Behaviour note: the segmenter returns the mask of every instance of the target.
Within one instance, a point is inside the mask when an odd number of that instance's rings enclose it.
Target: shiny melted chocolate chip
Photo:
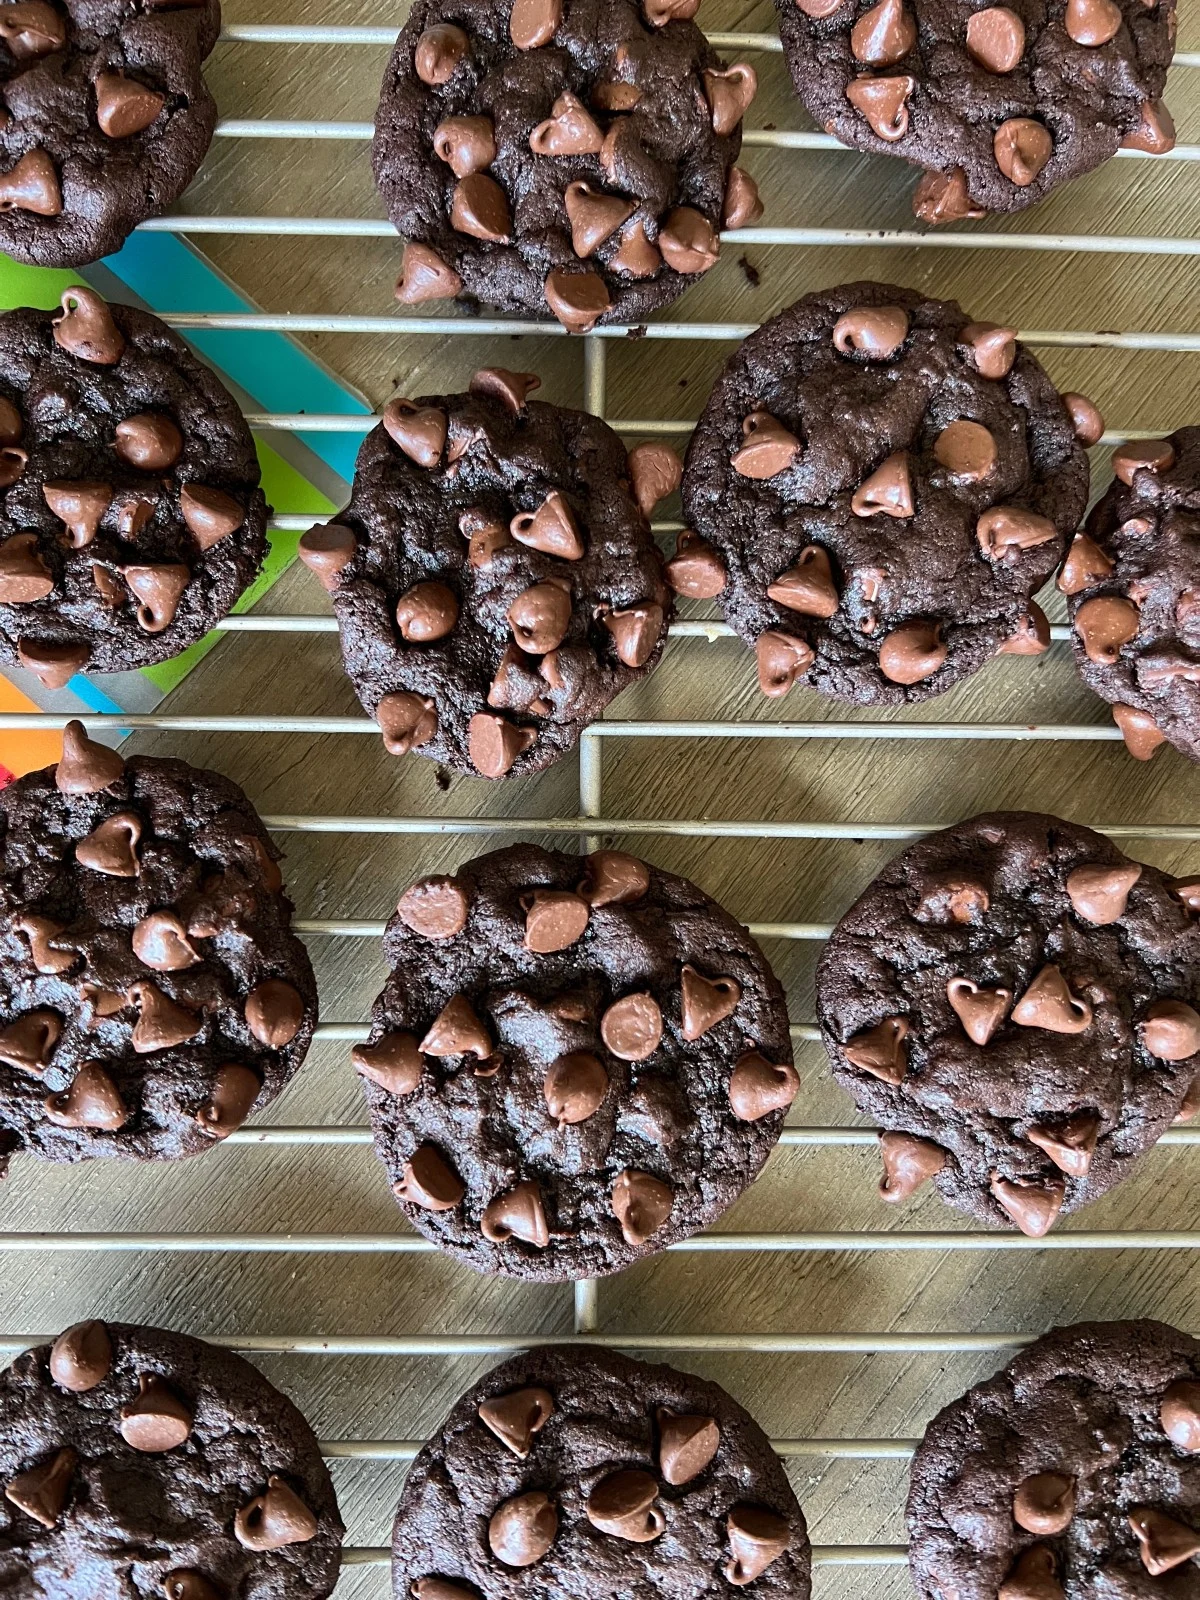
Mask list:
[[[191,1433],[193,1422],[192,1410],[163,1378],[155,1374],[143,1373],[139,1375],[139,1395],[120,1409],[120,1431],[127,1444],[137,1451],[145,1453],[164,1453],[184,1443]]]
[[[48,1368],[55,1383],[73,1393],[88,1392],[102,1382],[111,1369],[113,1357],[112,1341],[106,1326],[102,1321],[90,1320],[73,1325],[60,1334],[51,1347]]]
[[[529,1456],[535,1434],[539,1433],[555,1410],[553,1396],[545,1388],[532,1386],[507,1392],[482,1401],[478,1409],[478,1416],[485,1425],[514,1455],[523,1460]]]
[[[602,1478],[590,1492],[585,1503],[585,1510],[589,1523],[603,1533],[635,1543],[648,1543],[660,1537],[666,1526],[665,1515],[657,1504],[659,1484],[653,1476],[642,1469],[620,1469]]]
[[[236,1512],[234,1519],[234,1534],[240,1544],[253,1551],[273,1551],[295,1544],[308,1542],[316,1536],[319,1524],[317,1518],[297,1493],[280,1476],[270,1475],[265,1492],[255,1497]]]
[[[881,1199],[888,1203],[903,1202],[944,1168],[947,1159],[945,1151],[933,1142],[903,1133],[890,1131],[880,1134],[880,1151],[883,1167],[883,1174],[878,1191]]]
[[[666,1182],[642,1170],[627,1167],[618,1175],[611,1192],[611,1206],[626,1243],[636,1247],[644,1244],[666,1224],[673,1208],[673,1189]]]

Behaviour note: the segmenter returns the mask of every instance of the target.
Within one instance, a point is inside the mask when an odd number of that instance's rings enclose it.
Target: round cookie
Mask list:
[[[797,1092],[783,991],[748,932],[692,883],[616,851],[579,857],[520,844],[467,862],[455,876],[419,880],[405,892],[384,936],[391,977],[374,1005],[370,1041],[353,1054],[367,1094],[376,1147],[405,1215],[437,1245],[478,1271],[553,1282],[612,1273],[698,1231],[723,1213],[756,1176],[779,1137],[785,1111]]]
[[[9,1600],[80,1600],[121,1595],[166,1595],[169,1600],[324,1600],[337,1581],[343,1532],[332,1484],[311,1429],[294,1405],[241,1357],[184,1335],[150,1327],[90,1321],[70,1327],[52,1344],[28,1350],[0,1374],[0,1588]]]
[[[1114,481],[1070,546],[1057,586],[1068,596],[1075,658],[1084,681],[1110,704],[1131,755],[1148,760],[1166,740],[1193,760],[1200,760],[1200,510],[1200,428],[1186,427],[1162,440],[1136,441],[1120,446],[1113,454]]]
[[[176,200],[197,172],[213,136],[217,112],[201,71],[220,30],[220,8],[216,0],[21,0],[0,12],[0,85],[6,114],[0,127],[0,249],[22,262],[53,267],[80,266],[116,251],[135,227]]]
[[[67,1163],[97,1157],[149,1160],[173,1159],[209,1149],[276,1096],[304,1060],[317,1018],[316,985],[305,947],[290,931],[291,911],[270,839],[245,795],[231,780],[172,759],[121,755],[88,739],[79,723],[69,723],[59,764],[19,779],[0,792],[0,1165],[13,1150]]]
[[[716,596],[733,630],[756,650],[760,685],[766,695],[784,695],[797,680],[844,701],[890,706],[918,701],[948,690],[1003,649],[1027,654],[1045,647],[1049,632],[1031,597],[1055,568],[1087,505],[1088,461],[1066,403],[1011,329],[971,321],[957,305],[891,285],[856,283],[808,295],[749,337],[726,364],[691,439],[682,485],[688,524],[667,577],[684,594]],[[1093,443],[1103,425],[1091,404],[1073,396],[1084,441]]]
[[[572,333],[605,323],[641,320],[670,303],[718,258],[720,229],[755,222],[763,211],[752,179],[733,164],[741,146],[741,120],[757,89],[756,71],[744,62],[727,68],[692,21],[697,0],[417,0],[401,33],[384,79],[373,147],[374,175],[390,217],[407,244],[396,296],[405,305],[450,297],[541,317],[553,315]]]
[[[882,1128],[883,1200],[902,1201],[929,1177],[948,1202],[982,1221],[1042,1236],[1062,1212],[1072,1212],[1118,1183],[1173,1122],[1196,1114],[1190,1088],[1200,1075],[1200,883],[1175,882],[1151,866],[1138,864],[1090,829],[1033,813],[1013,812],[978,816],[921,840],[893,859],[838,924],[817,968],[817,1011],[836,1079]]]
[[[797,93],[816,123],[848,147],[897,156],[927,170],[913,194],[913,212],[924,222],[941,223],[1022,209],[1063,183],[1101,165],[1123,147],[1163,155],[1175,146],[1175,126],[1161,99],[1176,32],[1175,0],[1058,0],[1012,7],[943,0],[776,0],[780,34]]]
[[[717,1385],[661,1365],[643,1364],[606,1350],[542,1346],[497,1366],[460,1399],[409,1470],[393,1530],[393,1600],[618,1600],[635,1595],[670,1595],[673,1600],[708,1600],[747,1592],[773,1600],[807,1600],[811,1592],[811,1552],[804,1518],[781,1465],[757,1423]]]
[[[358,453],[351,502],[335,524],[315,529],[301,541],[300,554],[332,592],[346,670],[391,753],[417,752],[464,774],[494,778],[535,772],[559,759],[621,690],[650,671],[660,660],[672,607],[645,514],[679,482],[679,460],[665,445],[644,445],[630,453],[605,423],[584,413],[526,399],[539,382],[535,375],[490,368],[475,374],[468,395],[392,401]]]
[[[1088,1322],[1053,1330],[1016,1355],[1006,1368],[942,1410],[929,1426],[913,1460],[907,1509],[910,1572],[921,1600],[1093,1600],[1185,1600],[1197,1592],[1200,1574],[1200,1343],[1160,1321]]]
[[[29,669],[49,688],[60,688],[76,671],[116,672],[157,663],[179,654],[224,617],[257,574],[265,554],[266,511],[253,439],[236,403],[219,381],[158,318],[127,306],[107,305],[96,292],[80,285],[65,291],[59,312],[22,309],[0,315],[0,476],[4,529],[0,550],[0,662]]]

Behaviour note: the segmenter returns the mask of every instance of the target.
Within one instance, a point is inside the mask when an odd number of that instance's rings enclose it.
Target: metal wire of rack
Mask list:
[[[670,835],[700,838],[906,840],[932,830],[931,825],[605,817],[602,754],[610,739],[847,739],[1113,742],[1120,732],[1105,724],[904,722],[872,719],[777,722],[636,720],[611,717],[586,730],[580,742],[578,814],[537,818],[265,814],[273,832],[430,835],[537,834],[576,836],[586,850],[602,835]],[[591,1280],[573,1286],[573,1341],[583,1346],[617,1344],[649,1353],[888,1354],[1013,1353],[1033,1337],[1017,1332],[630,1334],[613,1337],[600,1332],[599,1283]],[[684,1252],[1196,1250],[1200,1232],[1065,1229],[1041,1239],[983,1231],[707,1232],[672,1248]],[[722,235],[730,244],[921,248],[1188,257],[1200,256],[1200,238],[1021,232],[754,227]],[[0,1252],[192,1252],[412,1254],[436,1248],[416,1234],[92,1233],[0,1233]],[[176,312],[163,319],[182,332],[208,330],[470,337],[567,336],[558,325],[509,319],[268,312]],[[213,1341],[244,1353],[338,1356],[502,1356],[526,1348],[530,1338],[517,1334],[383,1336],[248,1334]],[[377,732],[367,717],[123,714],[83,716],[88,728],[351,735]],[[172,214],[142,224],[146,232],[357,238],[392,236],[392,224],[378,218]],[[607,414],[607,341],[629,337],[735,343],[753,331],[753,323],[673,321],[601,328],[582,339],[585,404],[598,417]],[[391,46],[395,27],[231,24],[222,29],[223,44]],[[1032,329],[1020,335],[1031,346],[1200,354],[1200,334]],[[226,117],[215,130],[223,139],[363,142],[373,135],[370,122]],[[771,1443],[784,1459],[906,1461],[918,1442],[910,1438],[781,1437]],[[370,1144],[370,1129],[358,1125],[246,1126],[225,1141],[231,1147]],[[249,425],[260,433],[366,432],[379,419],[364,415],[247,412]],[[229,616],[219,626],[227,633],[336,633],[336,621],[328,613]],[[418,1439],[321,1439],[321,1450],[329,1459],[407,1462],[421,1448]],[[887,1567],[905,1563],[904,1545],[815,1545],[817,1567]],[[869,1126],[792,1126],[784,1129],[779,1148],[871,1146],[877,1135]],[[744,131],[745,147],[837,152],[839,143],[822,132],[755,128]],[[377,940],[385,924],[368,919],[300,918],[294,926],[301,935]],[[1200,825],[1114,823],[1096,825],[1111,837],[1200,840]],[[692,424],[653,418],[608,418],[618,433],[644,437],[685,437]],[[780,40],[770,33],[712,32],[708,38],[721,51],[780,53]],[[816,942],[829,936],[825,923],[773,922],[749,925],[759,938]],[[718,620],[676,621],[671,639],[725,640],[732,631]],[[0,713],[0,728],[62,728],[66,715]],[[352,1546],[343,1552],[346,1566],[385,1566],[391,1554],[384,1546]],[[323,1023],[316,1038],[349,1043],[367,1036],[364,1021]],[[12,1355],[52,1334],[0,1334],[0,1354]],[[1162,1139],[1163,1146],[1200,1146],[1200,1127],[1174,1127]],[[282,513],[273,518],[278,530],[307,529],[313,518]],[[1106,432],[1105,445],[1156,435],[1130,427]],[[1200,144],[1178,144],[1168,160],[1200,162]],[[819,1040],[819,1029],[807,1022],[790,1030],[798,1043]],[[1176,54],[1175,67],[1200,68],[1199,52]],[[1061,646],[1068,630],[1055,625],[1051,639]],[[1148,160],[1143,152],[1121,150],[1121,159]],[[681,523],[658,522],[656,532],[677,531]]]

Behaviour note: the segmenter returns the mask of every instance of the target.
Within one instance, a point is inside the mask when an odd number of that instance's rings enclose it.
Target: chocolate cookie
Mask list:
[[[740,149],[742,117],[757,89],[756,71],[744,62],[727,68],[692,21],[698,0],[417,0],[401,33],[384,80],[373,146],[374,175],[391,219],[408,242],[396,296],[405,305],[450,297],[558,320],[571,332],[584,332],[599,323],[637,321],[668,304],[718,259],[720,228],[746,225],[763,212],[753,180],[733,163]]]
[[[817,1010],[836,1078],[882,1127],[883,1200],[902,1201],[929,1177],[947,1201],[981,1220],[1041,1237],[1057,1219],[1116,1185],[1171,1124],[1196,1114],[1189,1091],[1200,1073],[1200,882],[1175,882],[1151,866],[1132,861],[1090,829],[1034,813],[1010,812],[976,817],[924,839],[897,856],[838,924],[817,970]]]
[[[62,687],[75,671],[119,671],[160,662],[181,653],[226,615],[257,574],[265,553],[266,508],[253,441],[236,402],[219,381],[158,318],[130,307],[107,305],[93,290],[80,286],[66,291],[57,314],[23,308],[0,316],[0,478],[4,531],[0,546],[0,661],[32,670],[50,688]]]
[[[1200,428],[1185,427],[1166,439],[1126,443],[1113,452],[1114,481],[1071,545],[1057,584],[1069,598],[1074,656],[1084,681],[1113,706],[1113,714],[1132,756],[1146,761],[1166,740],[1194,760],[1200,760],[1200,520]]]
[[[585,413],[526,400],[541,380],[531,374],[489,369],[474,374],[469,395],[392,401],[359,452],[350,504],[335,524],[311,530],[299,552],[332,592],[347,673],[393,755],[414,750],[462,773],[496,778],[538,771],[560,758],[620,691],[658,665],[672,608],[646,515],[679,482],[679,459],[664,445],[643,445],[630,453],[607,425]]]
[[[921,1600],[1143,1600],[1191,1600],[1200,1589],[1200,1344],[1186,1334],[1157,1321],[1083,1323],[1056,1329],[1019,1353],[1005,1369],[941,1411],[929,1426],[913,1460],[907,1510],[911,1575]]]
[[[1089,476],[1084,444],[1095,442],[1104,426],[1094,407],[1077,395],[1063,399],[1011,329],[970,320],[958,306],[890,285],[858,283],[808,295],[749,337],[730,359],[714,388],[688,449],[682,492],[688,522],[667,577],[680,593],[718,598],[729,624],[756,651],[760,684],[766,695],[784,695],[797,680],[839,699],[865,704],[904,704],[945,692],[1002,650],[1030,654],[1046,647],[1049,629],[1031,597],[1055,568],[1086,507]]]
[[[69,723],[59,764],[19,779],[0,793],[0,1165],[14,1149],[67,1163],[93,1157],[166,1160],[207,1150],[276,1096],[304,1059],[317,1018],[316,986],[305,947],[290,931],[291,911],[270,839],[244,793],[228,779],[172,759],[121,755],[88,739],[79,723]]]
[[[217,110],[203,80],[202,65],[221,29],[218,0],[20,0],[0,10],[0,80],[4,109],[0,129],[0,249],[21,261],[53,267],[80,266],[117,250],[138,223],[161,212],[182,193],[200,166],[213,134]]]
[[[391,977],[375,1004],[370,1042],[353,1052],[367,1094],[376,1146],[405,1214],[428,1238],[476,1270],[550,1282],[611,1273],[696,1232],[724,1212],[755,1177],[779,1136],[785,1110],[797,1092],[783,992],[748,931],[692,883],[608,849],[583,858],[521,844],[467,862],[455,876],[418,880],[403,895],[384,939]]]
[[[1098,167],[1122,147],[1163,155],[1174,147],[1176,129],[1161,99],[1176,32],[1175,0],[1022,0],[1013,7],[946,0],[776,0],[781,37],[797,93],[817,123],[847,146],[902,157],[927,171],[914,192],[913,209],[919,219],[934,224],[1023,209],[1061,183]]]
[[[565,1600],[627,1600],[633,1596],[670,1595],[673,1600],[704,1600],[748,1592],[776,1600],[809,1600],[811,1555],[804,1516],[762,1429],[719,1386],[661,1365],[647,1365],[608,1351],[542,1346],[495,1367],[459,1401],[408,1472],[393,1531],[393,1593],[396,1600]]]
[[[323,1600],[337,1583],[343,1528],[329,1475],[310,1427],[292,1403],[242,1358],[187,1336],[151,1327],[89,1321],[69,1327],[54,1343],[26,1351],[0,1375],[0,1586],[8,1600],[87,1600],[120,1595],[167,1596],[169,1600]]]

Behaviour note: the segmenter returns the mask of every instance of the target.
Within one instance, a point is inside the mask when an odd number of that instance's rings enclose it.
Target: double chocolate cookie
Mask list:
[[[742,118],[757,89],[756,73],[744,62],[727,68],[692,21],[698,0],[418,0],[401,32],[384,80],[373,149],[374,174],[391,219],[408,242],[396,296],[405,305],[451,297],[556,319],[576,334],[605,322],[637,321],[668,304],[718,260],[720,228],[743,226],[762,215],[757,190],[750,176],[733,164],[740,148]]]
[[[216,378],[158,318],[130,307],[108,304],[82,285],[66,291],[57,314],[24,308],[0,316],[0,661],[32,670],[48,687],[59,688],[77,671],[114,672],[156,663],[181,653],[226,615],[257,574],[265,552],[266,508],[252,436],[235,401]]]
[[[376,1147],[406,1215],[428,1238],[476,1270],[550,1282],[611,1273],[698,1231],[725,1211],[755,1177],[779,1137],[784,1113],[797,1091],[783,991],[747,930],[693,884],[622,853],[606,850],[583,858],[522,844],[468,861],[455,876],[420,879],[404,893],[384,939],[392,976],[374,1005],[370,1042],[353,1053],[368,1099]]]
[[[152,1327],[90,1321],[70,1326],[54,1343],[26,1351],[0,1375],[0,1586],[7,1600],[91,1600],[101,1596],[164,1595],[170,1600],[324,1600],[337,1583],[343,1529],[332,1485],[314,1436],[296,1407],[242,1358],[192,1338]]]
[[[780,1463],[759,1426],[721,1387],[662,1365],[644,1365],[609,1351],[543,1346],[496,1367],[464,1395],[409,1469],[393,1532],[393,1600],[627,1600],[633,1596],[670,1595],[673,1600],[705,1600],[746,1592],[775,1600],[808,1600],[811,1590],[811,1552],[804,1518]]]
[[[1041,1237],[1057,1219],[1116,1185],[1171,1124],[1196,1114],[1193,1086],[1200,1073],[1200,881],[1173,881],[1155,868],[1134,862],[1092,830],[1031,812],[982,815],[926,838],[895,858],[836,927],[817,971],[817,1010],[836,1078],[882,1127],[883,1200],[902,1201],[930,1178],[946,1200],[977,1218]]]
[[[172,759],[121,755],[88,739],[79,723],[70,723],[58,765],[24,777],[0,792],[0,1165],[14,1149],[59,1162],[104,1157],[160,1161],[207,1150],[276,1096],[304,1059],[317,1017],[315,981],[304,945],[290,932],[291,912],[269,836],[243,792],[228,779]]]
[[[0,7],[0,87],[3,97],[0,136],[0,249],[22,262],[55,267],[79,266],[115,251],[138,223],[161,212],[183,192],[199,167],[212,139],[217,111],[203,79],[202,65],[217,39],[221,17],[217,0],[21,0]]]
[[[630,453],[604,422],[580,412],[527,400],[540,381],[534,374],[487,369],[474,374],[468,395],[392,400],[358,455],[351,502],[335,524],[314,529],[301,541],[300,554],[332,592],[346,669],[391,754],[415,750],[461,773],[497,778],[537,771],[560,758],[622,689],[651,670],[661,657],[671,607],[646,513],[679,483],[679,460],[665,445],[642,445]]]
[[[925,222],[940,223],[1023,209],[1063,182],[1096,168],[1122,148],[1163,155],[1173,149],[1176,130],[1161,97],[1176,33],[1175,0],[1050,0],[1011,7],[958,0],[776,0],[780,31],[796,91],[818,125],[850,147],[900,156],[927,171],[914,192],[913,211]]]
[[[913,1460],[907,1510],[911,1575],[921,1600],[1190,1600],[1200,1588],[1200,1343],[1160,1321],[1080,1323],[1054,1330],[1017,1355],[1005,1369],[941,1411],[929,1426]]]
[[[1056,567],[1086,508],[1089,474],[1085,447],[1104,430],[1098,411],[1080,396],[1061,397],[1011,328],[971,321],[958,306],[893,286],[861,282],[807,296],[748,338],[726,365],[692,437],[682,484],[688,524],[667,577],[681,594],[717,598],[730,625],[756,651],[760,686],[767,695],[782,696],[798,681],[845,701],[893,706],[945,692],[1002,650],[1026,654],[1046,648],[1049,628],[1031,597]]]
[[[1113,714],[1132,756],[1145,761],[1166,741],[1194,760],[1200,760],[1200,428],[1187,427],[1164,439],[1126,443],[1113,452],[1114,481],[1071,546],[1057,584],[1069,598],[1074,655],[1084,681],[1113,706]]]

